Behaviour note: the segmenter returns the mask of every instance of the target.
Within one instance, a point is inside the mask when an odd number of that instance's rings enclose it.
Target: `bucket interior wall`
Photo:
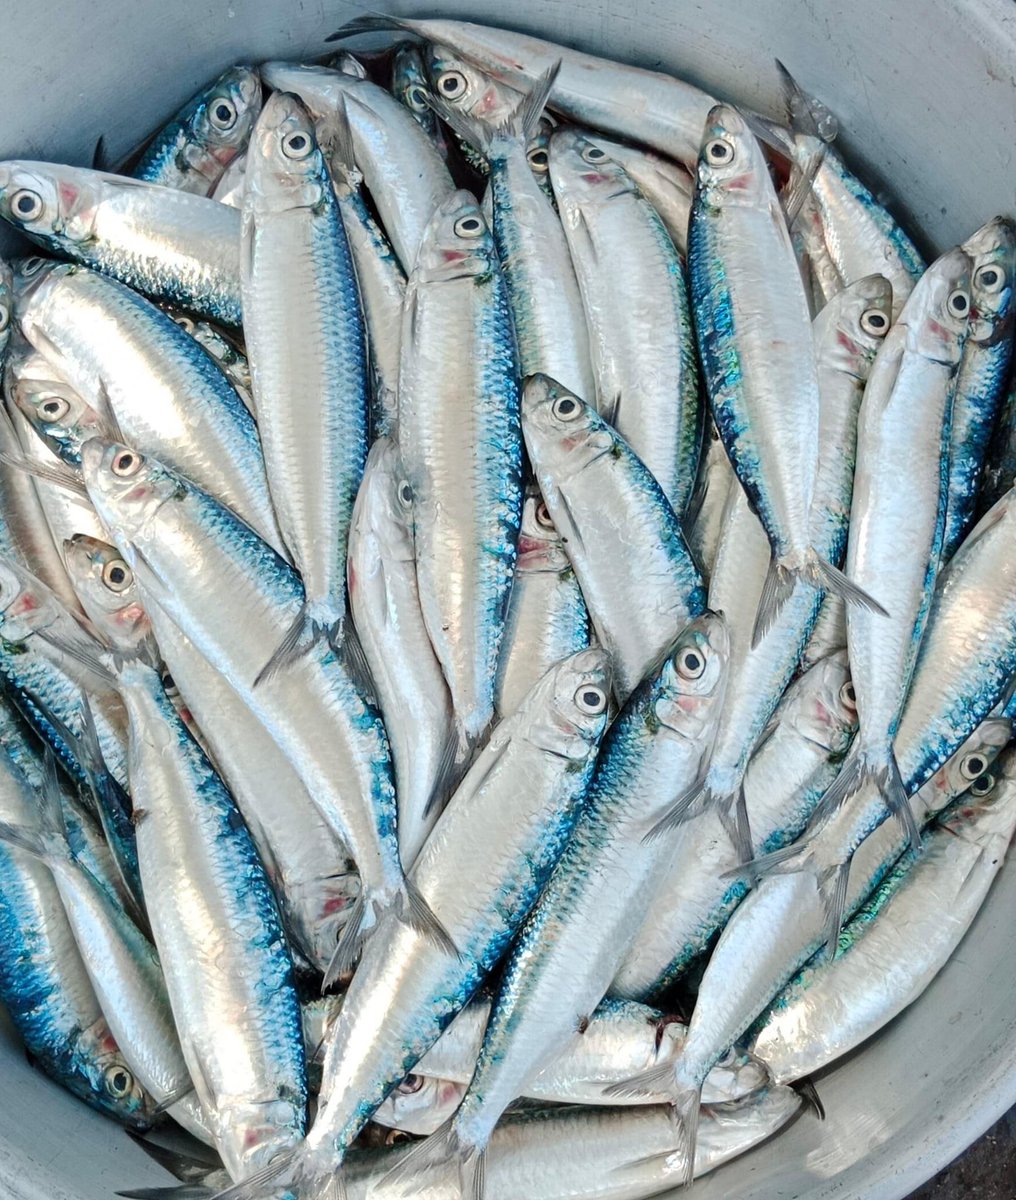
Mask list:
[[[446,5],[437,0],[426,9],[397,5],[397,12],[499,21],[588,50],[680,74],[718,94],[777,116],[780,109],[775,57],[839,116],[842,148],[852,166],[887,197],[927,253],[953,245],[997,212],[1016,213],[1016,6],[1006,0],[857,0],[848,5],[799,0],[546,0],[542,3]],[[823,1124],[806,1114],[787,1132],[693,1186],[695,1200],[852,1197],[898,1200],[934,1174],[1016,1101],[1016,861],[1009,861],[959,952],[920,1001],[877,1038],[817,1081],[828,1117]],[[0,155],[87,163],[101,134],[111,161],[130,150],[202,84],[232,61],[320,55],[324,36],[363,9],[319,0],[91,0],[7,0],[0,35]],[[173,1184],[117,1127],[87,1109],[30,1068],[5,1022],[0,1029],[0,1194],[11,1200],[107,1200],[119,1188]],[[14,251],[16,241],[6,234],[0,249]]]

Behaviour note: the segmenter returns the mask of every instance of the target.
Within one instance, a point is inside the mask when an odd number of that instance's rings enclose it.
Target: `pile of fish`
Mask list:
[[[396,45],[316,63],[234,66],[115,171],[18,160],[0,163],[0,215],[45,253],[12,259],[0,275],[4,402],[0,423],[0,995],[35,1065],[136,1134],[177,1123],[191,1139],[141,1143],[182,1180],[179,1196],[638,1200],[687,1182],[766,1139],[817,1097],[809,1076],[866,1040],[919,996],[963,939],[1003,862],[1016,822],[1016,496],[1016,392],[1010,388],[1016,225],[1000,216],[930,264],[832,146],[836,120],[783,73],[787,112],[778,120],[732,107],[675,78],[465,21],[361,19],[329,40],[394,30]]]

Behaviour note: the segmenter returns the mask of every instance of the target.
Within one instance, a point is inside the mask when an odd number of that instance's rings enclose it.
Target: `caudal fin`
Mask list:
[[[612,1085],[604,1091],[604,1095],[621,1098],[655,1100],[662,1096],[669,1097],[675,1128],[676,1149],[668,1160],[679,1172],[681,1186],[688,1187],[694,1179],[694,1166],[701,1095],[701,1086],[685,1086],[678,1081],[673,1062],[667,1062],[650,1068],[626,1081]]]
[[[276,1155],[267,1165],[238,1183],[232,1184],[216,1194],[213,1200],[266,1200],[290,1189],[295,1189],[312,1181],[314,1177],[308,1169],[308,1165],[299,1146]]]
[[[417,31],[413,22],[378,13],[367,13],[352,19],[337,30],[326,37],[324,41],[329,44],[365,33],[377,32],[398,31],[415,34]]]
[[[834,566],[813,552],[801,567],[789,567],[774,556],[771,558],[759,603],[752,638],[752,648],[756,648],[775,623],[782,609],[800,582],[805,582],[838,596],[847,602],[884,616],[888,615],[885,608]]]
[[[427,1189],[424,1180],[435,1173],[449,1177],[456,1176],[462,1200],[483,1200],[486,1180],[486,1147],[469,1144],[457,1133],[454,1116],[433,1134],[404,1154],[396,1166],[381,1179],[378,1191],[386,1195],[407,1197]]]
[[[343,639],[344,619],[342,615],[335,615],[328,608],[305,601],[275,651],[255,677],[253,687],[258,688],[288,666],[313,649],[315,645],[323,641],[327,642],[336,653],[340,653]]]
[[[830,815],[839,809],[852,796],[866,786],[872,786],[881,797],[890,813],[900,822],[914,851],[921,848],[921,836],[894,753],[890,747],[887,762],[873,764],[864,758],[860,750],[855,748],[848,755],[838,775],[824,795],[816,811],[813,821]]]

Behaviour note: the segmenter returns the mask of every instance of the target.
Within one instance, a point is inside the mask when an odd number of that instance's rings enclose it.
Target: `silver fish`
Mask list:
[[[458,191],[435,211],[407,288],[399,386],[399,439],[406,479],[413,496],[418,580],[425,622],[451,692],[461,759],[491,721],[499,649],[514,570],[522,501],[518,374],[509,300],[492,239],[472,196]],[[479,456],[473,470],[462,471],[463,455]]]
[[[592,355],[595,363],[599,411],[614,425],[657,480],[679,518],[683,516],[693,489],[702,438],[702,408],[699,401],[698,376],[684,266],[658,215],[621,166],[574,130],[556,131],[551,141],[551,178],[578,278],[590,331]],[[618,272],[616,265],[623,259],[639,264],[635,270]]]
[[[253,131],[248,161],[243,211],[242,287],[245,336],[269,484],[283,539],[303,580],[305,605],[264,669],[272,672],[323,636],[341,646],[345,607],[345,563],[349,524],[367,450],[368,380],[364,323],[349,246],[323,155],[316,144],[312,121],[298,99],[279,93],[268,100]]]
[[[241,322],[239,266],[239,215],[227,206],[199,196],[154,184],[83,168],[31,161],[0,162],[0,215],[34,241],[57,254],[108,274],[154,298],[176,304],[207,318],[235,326]]]
[[[610,652],[616,697],[622,702],[657,665],[686,623],[704,610],[705,597],[701,579],[684,542],[677,518],[655,480],[627,444],[593,409],[544,376],[528,379],[523,399],[523,428],[530,460],[553,522],[562,538],[584,596],[599,642]]]

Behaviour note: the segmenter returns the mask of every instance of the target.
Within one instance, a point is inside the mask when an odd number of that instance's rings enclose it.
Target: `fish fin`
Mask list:
[[[699,800],[699,808],[703,809],[712,805],[716,799],[710,789],[705,786],[707,768],[703,768],[689,787],[685,789],[665,813],[652,826],[642,839],[642,844],[648,844],[676,828],[691,816],[692,806]]]
[[[210,1148],[202,1146],[201,1151],[206,1152],[204,1158],[199,1158],[150,1140],[129,1129],[125,1131],[131,1140],[151,1158],[181,1182],[194,1184],[202,1182],[210,1175],[222,1169],[222,1164],[217,1155]]]
[[[683,1156],[681,1186],[689,1186],[694,1176],[694,1163],[701,1093],[701,1086],[685,1087],[676,1079],[674,1063],[667,1062],[646,1070],[626,1081],[614,1084],[604,1090],[604,1095],[635,1100],[652,1099],[662,1094],[669,1096],[678,1144],[677,1149]]]
[[[442,97],[428,93],[425,102],[466,145],[476,150],[485,157],[490,153],[496,132],[491,123],[468,113],[445,101]]]
[[[182,1100],[195,1093],[196,1089],[192,1081],[188,1079],[164,1097],[155,1107],[152,1111],[152,1116],[157,1117],[166,1113]]]
[[[754,881],[763,876],[796,873],[810,868],[810,858],[808,854],[809,838],[805,836],[790,845],[743,863],[721,874],[721,878],[733,878],[754,877]]]
[[[112,402],[110,393],[104,381],[100,379],[98,383],[95,409],[102,419],[108,439],[126,445],[130,445],[122,430]]]
[[[100,134],[95,141],[90,162],[90,169],[104,172],[108,170],[107,162],[105,139],[105,134]]]
[[[443,808],[454,791],[460,775],[460,765],[457,759],[458,743],[455,737],[449,735],[442,750],[431,793],[424,810],[423,816],[428,818],[436,808]]]
[[[461,958],[460,952],[449,934],[433,911],[425,898],[412,881],[407,878],[399,898],[399,909],[402,920],[420,933],[426,936],[447,953],[456,958]]]
[[[83,630],[80,638],[67,636],[48,629],[39,631],[38,635],[41,640],[85,668],[108,686],[116,686],[116,675],[107,664],[102,661],[105,656],[103,646],[93,639],[87,639]]]
[[[819,1121],[824,1121],[826,1116],[825,1110],[816,1086],[810,1076],[806,1076],[791,1083],[791,1087],[802,1099],[807,1107],[811,1109]]]
[[[894,750],[890,747],[889,762],[880,781],[880,791],[890,811],[899,821],[906,834],[912,850],[916,853],[920,852],[922,845],[922,838],[896,758]]]
[[[469,1144],[460,1136],[455,1127],[453,1115],[429,1137],[413,1146],[381,1180],[378,1190],[386,1195],[401,1196],[420,1190],[419,1177],[430,1172],[450,1173],[454,1167],[457,1171],[461,1197],[465,1200],[482,1200],[485,1178],[485,1160],[486,1148]]]
[[[780,200],[788,230],[793,228],[812,190],[815,178],[825,158],[826,145],[819,137],[800,135],[795,138],[789,179],[780,196]]]
[[[325,622],[318,616],[314,606],[305,600],[279,645],[254,679],[253,687],[257,688],[311,650],[318,641],[327,640],[333,649],[342,644],[342,617]]]
[[[717,804],[721,822],[741,863],[750,867],[754,859],[754,847],[752,838],[743,781],[734,796]]]
[[[842,571],[823,559],[816,553],[813,560],[805,570],[809,578],[816,586],[823,587],[846,602],[882,616],[889,616],[887,610],[864,590],[848,578]]]
[[[782,564],[776,556],[772,554],[760,598],[752,635],[752,649],[756,648],[775,623],[782,609],[794,590],[797,580],[797,574]]]
[[[534,80],[509,118],[515,130],[524,142],[528,142],[534,135],[539,127],[540,119],[548,102],[563,62],[559,58],[544,72]]]
[[[267,1164],[240,1182],[231,1185],[216,1194],[213,1200],[261,1200],[287,1190],[296,1182],[302,1182],[304,1177],[299,1168],[302,1160],[301,1148],[299,1146],[284,1151],[277,1155]]]
[[[357,166],[346,98],[343,94],[335,114],[335,118],[332,130],[332,143],[330,148],[329,165],[339,171],[345,184],[353,192],[359,188],[362,178]]]
[[[365,33],[386,31],[400,31],[416,35],[415,23],[380,13],[365,13],[347,22],[336,31],[328,35],[324,40],[326,45]]]
[[[75,499],[90,503],[84,482],[72,469],[62,464],[39,463],[16,451],[0,451],[0,462],[43,481],[53,484],[70,493]]]
[[[776,59],[775,64],[780,77],[787,117],[793,130],[813,136],[828,144],[833,142],[838,134],[838,121],[830,109],[815,97],[805,92],[782,61]]]
[[[825,897],[827,913],[827,925],[826,956],[831,960],[836,957],[838,942],[844,919],[849,879],[850,863],[846,862],[826,869],[820,879],[820,888],[824,890],[830,879],[834,880],[832,891]]]
[[[191,1183],[185,1183],[171,1186],[128,1189],[115,1192],[115,1196],[125,1198],[125,1200],[203,1200],[214,1197],[214,1193],[212,1189],[201,1184]]]
[[[337,980],[351,973],[359,956],[366,934],[364,923],[367,915],[365,893],[361,890],[350,911],[348,919],[342,929],[335,949],[325,971],[321,987],[322,993],[326,993]]]
[[[343,664],[361,697],[375,707],[379,706],[377,691],[371,670],[359,636],[352,622],[345,623],[340,642],[337,647],[329,634],[329,642],[333,651]]]
[[[612,1084],[604,1088],[602,1094],[606,1098],[612,1098],[632,1100],[643,1100],[670,1094],[676,1087],[674,1062],[669,1060],[663,1063],[655,1065],[627,1079]]]
[[[867,773],[858,749],[855,745],[848,752],[835,778],[820,800],[811,819],[815,822],[830,816],[841,808],[848,798],[857,792],[862,786]]]

